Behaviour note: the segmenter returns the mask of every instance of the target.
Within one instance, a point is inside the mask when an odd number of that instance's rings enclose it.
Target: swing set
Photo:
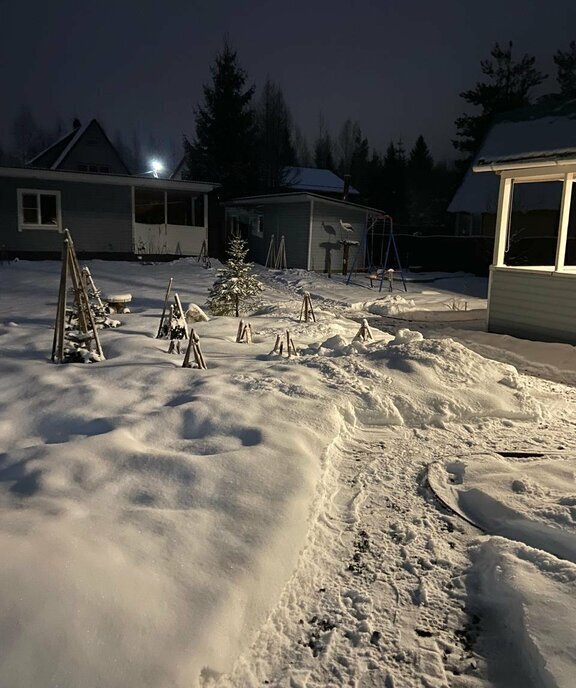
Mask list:
[[[374,281],[379,281],[379,293],[383,288],[385,280],[388,280],[391,292],[393,285],[393,278],[395,269],[391,267],[391,262],[395,260],[396,269],[400,274],[404,289],[407,293],[407,286],[394,233],[393,220],[391,216],[386,214],[380,214],[372,216],[368,216],[364,233],[362,240],[354,257],[346,282],[348,286],[359,271],[366,272],[372,287]]]

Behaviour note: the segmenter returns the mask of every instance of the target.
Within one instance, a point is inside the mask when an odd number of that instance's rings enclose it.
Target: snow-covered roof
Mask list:
[[[294,167],[290,166],[285,168],[287,185],[292,189],[298,191],[316,191],[326,193],[342,193],[344,188],[344,180],[328,169],[323,169],[304,167]],[[349,194],[359,194],[358,190],[350,185]]]
[[[488,167],[493,164],[502,163],[537,161],[574,157],[576,153],[576,100],[544,106],[539,105],[504,115],[497,121],[488,134],[472,165],[466,174],[448,209],[448,212],[495,213],[497,209],[498,193],[498,179],[493,175],[477,174],[473,172],[474,167]],[[541,209],[557,209],[557,195],[552,184],[548,195],[545,190],[540,194],[524,194],[524,199],[521,205],[516,204],[516,208],[524,210]]]

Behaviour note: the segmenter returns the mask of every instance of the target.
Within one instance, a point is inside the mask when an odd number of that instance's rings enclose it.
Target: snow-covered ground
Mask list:
[[[576,354],[573,346],[526,342],[483,332],[486,280],[468,275],[409,275],[408,293],[371,291],[360,276],[354,285],[301,271],[260,272],[267,288],[252,322],[254,344],[235,344],[237,320],[223,317],[196,324],[209,370],[181,369],[182,356],[166,354],[167,341],[154,338],[169,276],[184,302],[203,305],[216,273],[191,260],[155,265],[92,261],[89,269],[102,291],[133,293],[132,314],[121,316],[122,327],[101,332],[106,361],[90,365],[49,363],[59,264],[21,262],[0,266],[0,679],[1,687],[283,686],[317,688],[324,686],[571,686],[576,662],[576,538]],[[301,355],[289,359],[270,353],[276,337],[289,328]],[[310,290],[318,322],[298,323],[302,292]],[[374,341],[352,341],[364,317],[373,328]]]

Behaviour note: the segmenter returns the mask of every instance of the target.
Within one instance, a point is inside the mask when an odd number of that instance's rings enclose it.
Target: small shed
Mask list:
[[[342,272],[346,266],[346,244],[362,241],[368,217],[375,215],[382,215],[382,211],[373,208],[312,193],[283,193],[232,199],[225,204],[227,234],[239,230],[248,241],[251,260],[264,265],[273,236],[276,243],[284,236],[288,267],[327,272]],[[351,260],[355,250],[352,244],[349,255]]]
[[[480,159],[474,167],[476,173],[494,173],[500,177],[493,262],[490,271],[488,306],[488,330],[536,340],[564,342],[576,345],[576,209],[572,209],[572,195],[576,170],[576,148],[532,152],[504,158]],[[514,252],[510,239],[512,210],[515,194],[526,194],[533,190],[538,195],[544,190],[558,197],[557,223],[553,250],[541,251],[540,260],[527,262]]]

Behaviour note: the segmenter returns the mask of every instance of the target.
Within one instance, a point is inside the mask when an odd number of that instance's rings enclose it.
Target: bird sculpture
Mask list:
[[[339,222],[342,229],[348,232],[354,232],[354,227],[349,223],[347,222],[343,222],[340,218]]]

